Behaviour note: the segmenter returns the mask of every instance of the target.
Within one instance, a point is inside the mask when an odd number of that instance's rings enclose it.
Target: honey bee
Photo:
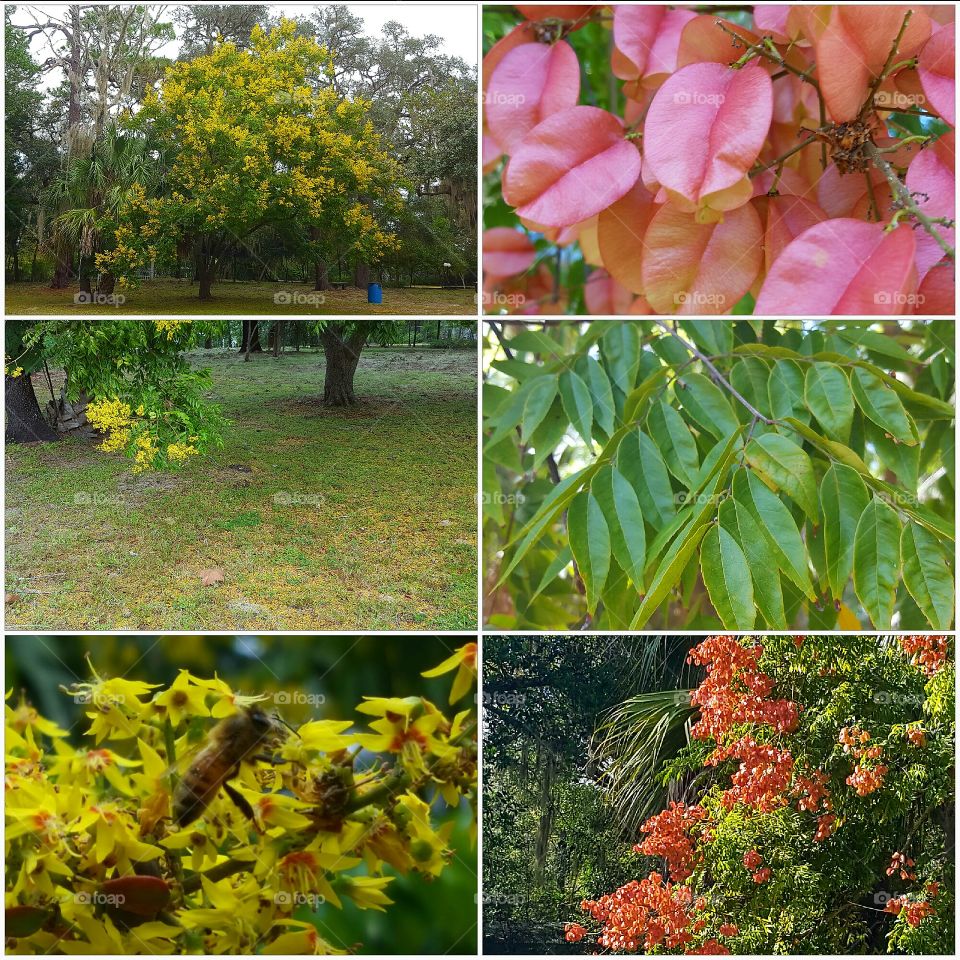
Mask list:
[[[243,762],[258,759],[272,761],[272,757],[262,755],[263,751],[272,749],[286,737],[285,723],[278,717],[271,717],[257,707],[247,707],[219,722],[210,732],[206,742],[195,756],[176,786],[173,798],[173,818],[180,827],[184,827],[198,818],[214,798],[221,787],[248,818],[254,820],[253,812],[249,804],[227,781],[236,777]]]

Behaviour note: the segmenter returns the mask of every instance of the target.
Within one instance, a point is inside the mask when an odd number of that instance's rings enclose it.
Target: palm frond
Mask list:
[[[52,223],[54,233],[59,237],[79,246],[82,255],[89,256],[96,245],[99,237],[99,229],[97,224],[98,210],[91,208],[76,208],[67,210],[55,217]]]
[[[606,716],[596,730],[595,748],[601,773],[600,781],[621,828],[628,835],[635,837],[645,819],[663,804],[666,792],[656,778],[663,760],[674,755],[688,742],[686,725],[696,708],[690,703],[690,690],[669,689],[638,694],[613,708]]]

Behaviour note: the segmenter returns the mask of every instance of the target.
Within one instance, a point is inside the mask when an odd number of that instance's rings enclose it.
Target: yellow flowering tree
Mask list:
[[[133,462],[133,472],[179,466],[193,456],[220,444],[224,421],[218,406],[205,397],[211,383],[207,372],[193,367],[183,353],[219,321],[169,320],[61,320],[15,321],[15,336],[8,335],[7,349],[8,367],[25,365],[29,373],[46,363],[67,371],[65,394],[70,403],[85,404],[86,421],[102,434],[101,450],[126,454]],[[56,434],[38,437],[34,427],[11,439],[54,439]],[[8,383],[30,378],[7,375]],[[7,396],[8,421],[12,410]],[[29,389],[35,407],[37,400]]]
[[[149,91],[142,108],[125,123],[144,133],[169,169],[156,192],[135,186],[118,216],[112,249],[97,256],[98,270],[115,274],[124,284],[153,259],[162,261],[189,247],[194,256],[201,299],[208,299],[221,261],[258,231],[269,225],[310,252],[311,237],[334,232],[361,255],[373,261],[397,246],[388,224],[401,205],[401,173],[368,119],[369,102],[341,97],[331,85],[332,55],[311,39],[297,35],[294,21],[284,20],[269,32],[254,27],[249,50],[228,42],[218,43],[210,54],[170,66],[158,89]]]
[[[267,743],[272,755],[253,754],[229,773],[230,790],[216,790],[192,820],[177,815],[177,793],[214,726],[221,732],[245,716],[267,717],[264,696],[242,696],[220,677],[200,678],[184,670],[167,689],[139,680],[98,677],[65,690],[85,709],[90,742],[77,749],[62,730],[24,702],[6,705],[6,933],[9,953],[101,953],[313,954],[342,953],[322,936],[324,913],[349,901],[362,910],[389,911],[391,884],[396,875],[415,874],[428,881],[444,872],[451,859],[452,811],[466,800],[476,814],[477,758],[475,697],[477,644],[468,644],[428,675],[457,670],[448,712],[422,697],[392,698],[366,697],[356,710],[369,731],[354,731],[355,720],[315,719]]]

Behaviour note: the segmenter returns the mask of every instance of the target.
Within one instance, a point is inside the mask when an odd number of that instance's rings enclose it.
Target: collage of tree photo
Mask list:
[[[360,0],[347,3],[4,3],[4,606],[4,951],[11,956],[541,956],[947,957],[956,955],[957,642],[955,3],[598,3]]]

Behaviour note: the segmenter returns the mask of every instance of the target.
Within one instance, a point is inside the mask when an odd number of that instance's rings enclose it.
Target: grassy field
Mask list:
[[[127,460],[99,451],[92,441],[75,438],[48,444],[6,446],[6,621],[9,629],[104,630],[275,630],[474,629],[476,625],[476,359],[472,351],[366,350],[355,378],[361,404],[347,410],[322,407],[323,356],[313,353],[257,356],[247,365],[234,353],[204,352],[197,361],[212,368],[215,396],[232,422],[222,448],[174,473],[131,474]],[[201,570],[222,570],[223,582],[203,587]]]
[[[364,315],[368,314],[413,315],[444,315],[477,316],[476,290],[472,289],[447,289],[436,287],[384,288],[382,305],[368,304],[366,292],[357,288],[315,294],[309,284],[234,282],[221,281],[213,285],[213,300],[200,301],[197,295],[197,286],[184,280],[154,280],[119,292],[126,300],[117,304],[76,304],[74,300],[78,287],[52,291],[47,283],[20,283],[6,285],[5,309],[8,315],[112,314],[209,315]]]

